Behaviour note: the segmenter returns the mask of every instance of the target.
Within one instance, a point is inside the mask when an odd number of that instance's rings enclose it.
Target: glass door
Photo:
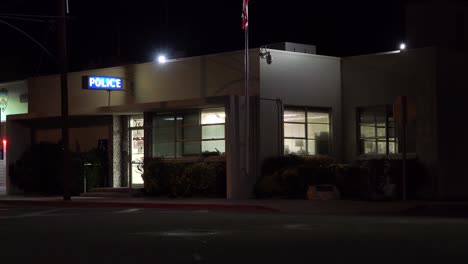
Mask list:
[[[130,150],[131,154],[130,167],[130,174],[131,183],[132,187],[142,187],[144,182],[142,178],[143,169],[144,149],[144,137],[143,120],[143,116],[131,116],[130,121],[130,130],[129,128],[130,136]]]

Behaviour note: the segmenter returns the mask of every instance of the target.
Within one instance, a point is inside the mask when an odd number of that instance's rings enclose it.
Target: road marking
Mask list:
[[[40,216],[44,216],[50,213],[51,213],[63,210],[64,209],[49,209],[51,210],[46,210],[30,213],[23,214],[12,216],[6,216],[0,217],[0,219],[7,219],[20,218],[24,218]]]
[[[149,232],[133,233],[133,235],[155,236],[172,237],[206,237],[218,235],[220,234],[220,232],[215,230],[211,230],[191,229],[187,229],[185,230],[177,230],[162,232]]]
[[[164,214],[182,214],[199,213],[209,213],[212,211],[206,210],[181,210],[177,209],[167,210],[161,210],[157,209],[153,211],[152,212]]]
[[[127,209],[114,212],[114,213],[119,214],[133,213],[142,210],[138,208],[133,208],[131,209]]]

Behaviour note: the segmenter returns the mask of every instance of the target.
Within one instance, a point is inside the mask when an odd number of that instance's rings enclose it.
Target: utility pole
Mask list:
[[[249,156],[250,152],[250,144],[249,140],[250,134],[250,127],[249,129],[250,122],[249,95],[250,97],[249,88],[249,36],[248,29],[249,25],[248,20],[248,4],[249,0],[243,0],[243,9],[242,16],[243,20],[242,27],[244,31],[245,48],[244,61],[245,70],[244,75],[245,75],[244,86],[245,108],[245,125],[244,146],[245,164],[244,162],[245,169],[244,173],[245,181],[250,175],[250,166],[249,162],[250,162]]]
[[[59,46],[59,50],[61,93],[61,113],[62,131],[63,157],[62,184],[63,182],[63,200],[71,200],[71,158],[69,146],[69,122],[68,99],[68,79],[67,74],[68,70],[67,33],[68,0],[58,0],[59,16],[59,28],[58,32]]]

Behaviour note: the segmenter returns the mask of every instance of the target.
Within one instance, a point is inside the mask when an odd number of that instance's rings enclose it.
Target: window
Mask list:
[[[294,108],[284,110],[284,150],[285,154],[312,155],[324,155],[329,154],[330,136],[330,114],[326,112],[313,111],[306,108]]]
[[[392,110],[390,106],[381,107],[361,108],[358,110],[359,114],[359,136],[360,154],[392,154],[398,152],[398,146],[395,122],[393,116]]]
[[[224,108],[213,108],[199,111],[180,113],[171,113],[155,114],[153,118],[153,156],[169,158],[199,155],[205,152],[217,152],[223,154],[225,151],[225,113]]]

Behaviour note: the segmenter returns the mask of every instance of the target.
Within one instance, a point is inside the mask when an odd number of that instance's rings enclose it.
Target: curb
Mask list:
[[[280,210],[262,206],[235,204],[207,204],[185,203],[162,203],[154,202],[156,203],[146,202],[117,202],[107,201],[103,202],[79,201],[46,201],[24,200],[0,200],[0,204],[7,205],[17,205],[40,206],[67,207],[104,207],[127,208],[129,207],[136,208],[176,209],[205,210],[218,210],[241,211],[278,212]]]

